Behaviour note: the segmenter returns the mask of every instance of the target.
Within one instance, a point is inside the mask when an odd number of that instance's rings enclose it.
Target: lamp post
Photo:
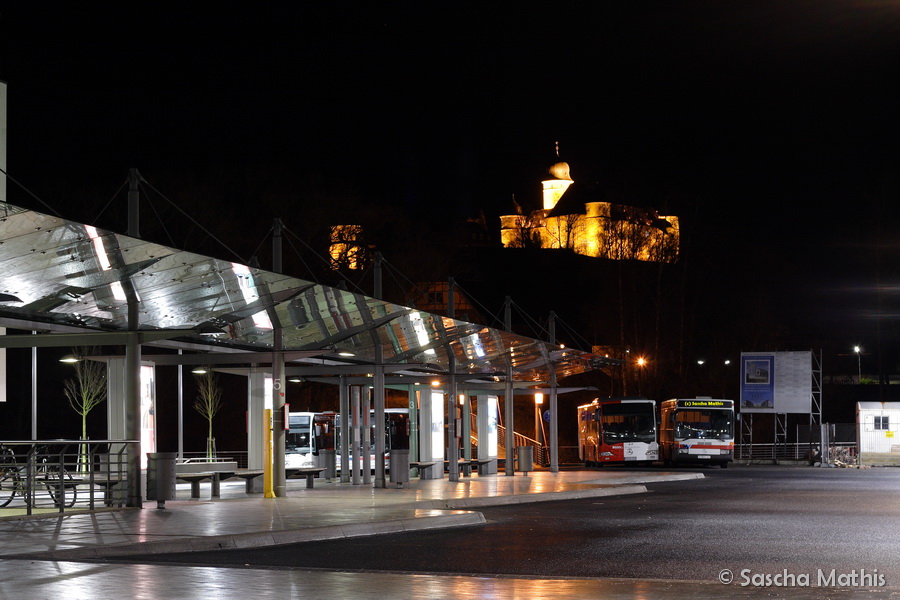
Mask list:
[[[858,378],[857,383],[861,385],[861,348],[857,344],[853,349],[857,356],[858,360]]]
[[[646,365],[647,361],[643,356],[637,358],[636,363],[638,368],[637,379],[637,388],[638,395],[642,395],[642,388],[641,384],[643,367]]]

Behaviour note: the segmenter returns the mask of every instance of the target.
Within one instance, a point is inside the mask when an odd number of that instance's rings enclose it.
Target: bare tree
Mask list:
[[[208,421],[207,454],[208,459],[216,458],[215,440],[213,436],[213,419],[220,410],[222,402],[221,398],[222,392],[220,388],[213,372],[207,371],[206,373],[197,376],[198,396],[193,405],[194,409]]]
[[[88,439],[87,430],[87,416],[97,406],[107,399],[106,365],[100,362],[82,359],[74,364],[76,372],[75,377],[64,381],[64,393],[72,407],[82,418],[81,435],[82,440]],[[82,358],[99,354],[99,349],[92,347],[88,348],[73,348],[71,353]],[[79,452],[79,468],[82,470],[86,468],[88,460],[87,456],[88,450],[87,445],[81,445]]]
[[[547,219],[547,231],[551,239],[551,244],[555,244],[555,248],[577,251],[576,245],[583,240],[583,229],[584,215],[577,213],[569,213]]]
[[[75,377],[64,381],[64,392],[71,406],[82,418],[81,439],[87,439],[87,416],[94,408],[106,400],[107,396],[106,373],[105,364],[96,361],[86,360],[80,360],[74,364],[75,370]],[[86,357],[98,354],[98,348],[72,348],[73,353],[77,356]]]

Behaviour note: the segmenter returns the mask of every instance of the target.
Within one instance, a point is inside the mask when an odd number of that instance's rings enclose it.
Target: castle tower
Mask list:
[[[559,145],[557,141],[556,146],[556,155],[557,161],[547,170],[552,178],[542,181],[543,192],[543,209],[547,211],[552,210],[573,181],[570,176],[569,164],[559,160]]]

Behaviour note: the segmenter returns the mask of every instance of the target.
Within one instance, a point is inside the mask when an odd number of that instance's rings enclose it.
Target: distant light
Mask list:
[[[705,360],[703,359],[699,359],[697,362],[698,365],[703,365],[705,362]]]
[[[645,358],[643,357],[639,357],[637,360],[637,365],[641,367],[645,366],[646,362],[647,362]]]
[[[440,380],[433,380],[431,383],[432,387],[436,387],[440,386]]]
[[[464,394],[459,394],[458,399],[459,405],[461,406],[465,405],[465,401],[466,397]]]
[[[190,371],[194,374],[205,374],[209,371],[204,367],[199,366],[194,368]]]
[[[544,399],[544,395],[541,393],[536,393],[534,397],[535,397],[535,405],[539,405],[543,404]]]
[[[73,354],[67,354],[58,360],[63,363],[72,364],[76,363],[80,361],[79,357]]]
[[[731,361],[728,359],[727,358],[724,362],[724,363],[726,366],[731,364]]]
[[[858,345],[853,347],[854,352],[858,354],[862,351],[861,350],[860,345],[859,347]]]

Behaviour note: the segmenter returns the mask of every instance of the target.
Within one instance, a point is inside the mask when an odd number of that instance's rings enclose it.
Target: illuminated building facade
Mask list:
[[[363,244],[362,227],[358,225],[336,225],[331,227],[329,251],[331,268],[335,270],[346,269],[355,270],[364,268],[364,260],[365,248]]]
[[[658,262],[671,262],[677,259],[679,248],[679,222],[677,216],[660,216],[654,210],[601,201],[589,196],[579,188],[571,178],[568,163],[558,161],[549,168],[550,177],[542,181],[543,193],[543,207],[527,214],[517,205],[517,214],[501,216],[501,243],[506,248],[544,248],[567,249],[581,255],[619,260],[636,260]]]

